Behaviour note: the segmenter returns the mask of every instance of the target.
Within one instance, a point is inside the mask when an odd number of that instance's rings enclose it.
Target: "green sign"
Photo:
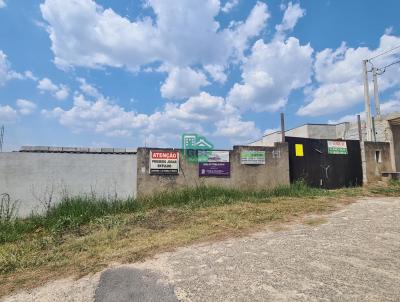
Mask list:
[[[261,165],[265,164],[265,151],[245,150],[246,151],[242,151],[240,155],[241,163],[241,164],[254,165]]]

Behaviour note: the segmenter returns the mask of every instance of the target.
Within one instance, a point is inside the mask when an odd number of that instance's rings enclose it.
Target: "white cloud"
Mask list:
[[[277,110],[285,105],[290,94],[293,90],[303,87],[311,81],[312,67],[312,55],[313,49],[308,45],[300,45],[299,41],[294,37],[290,37],[286,41],[275,39],[267,44],[260,40],[255,43],[249,56],[243,66],[242,76],[243,80],[242,84],[236,83],[230,91],[228,97],[229,104],[236,106],[242,110],[267,111],[273,111]]]
[[[158,110],[151,114],[140,114],[134,111],[130,111],[112,102],[109,98],[105,97],[95,88],[89,84],[84,79],[80,79],[82,93],[75,93],[73,105],[69,110],[58,107],[51,110],[42,110],[42,114],[49,118],[56,118],[63,125],[76,131],[86,131],[103,134],[109,136],[139,137],[148,144],[154,144],[160,146],[169,146],[178,139],[183,132],[196,132],[204,134],[213,134],[219,137],[224,137],[236,141],[242,141],[257,136],[260,132],[253,122],[242,121],[238,111],[227,103],[224,98],[213,96],[207,93],[203,92],[189,98],[184,103],[167,103],[162,110]]]
[[[6,7],[6,4],[4,0],[0,0],[0,8],[2,8]]]
[[[0,104],[0,123],[12,123],[16,121],[18,117],[18,114],[16,110],[9,106],[10,105],[2,106]]]
[[[97,88],[87,83],[86,79],[82,78],[77,78],[77,79],[80,84],[80,90],[87,95],[96,98],[101,98],[102,96],[102,95],[98,90]]]
[[[83,66],[95,68],[105,66],[124,67],[130,70],[137,70],[142,66],[150,63],[161,62],[172,66],[215,65],[225,66],[230,57],[240,55],[245,48],[249,39],[259,34],[264,26],[268,16],[267,7],[264,3],[257,3],[248,19],[230,28],[221,29],[219,24],[215,19],[221,8],[218,0],[193,1],[189,0],[176,1],[172,0],[147,0],[147,5],[155,12],[155,20],[147,17],[131,21],[117,14],[111,9],[105,9],[91,0],[73,0],[69,1],[55,0],[46,0],[41,6],[42,15],[49,25],[48,30],[52,44],[52,50],[55,56],[54,62],[61,68],[67,68],[73,66]]]
[[[10,64],[5,53],[1,50],[0,51],[0,86],[2,86],[8,81],[14,79],[24,79],[23,75],[20,74],[16,72],[11,69]]]
[[[304,116],[313,116],[329,114],[341,111],[363,102],[362,60],[372,57],[382,52],[400,44],[400,37],[392,36],[384,34],[380,39],[380,43],[378,48],[371,50],[366,47],[350,48],[343,43],[337,50],[327,49],[317,53],[314,67],[317,86],[305,92],[309,101],[299,109],[297,113]],[[399,66],[394,66],[378,77],[379,87],[381,92],[400,84],[400,77],[398,77],[400,70]],[[372,61],[376,67],[384,66],[395,60],[395,55],[391,55],[378,58]],[[370,80],[372,75],[369,75]]]
[[[25,71],[24,73],[24,77],[31,80],[36,81],[38,81],[38,78],[32,73],[34,72],[27,70],[29,71]]]
[[[316,89],[309,92],[313,100],[308,104],[299,108],[296,114],[303,116],[313,116],[324,115],[338,112],[355,104],[363,98],[363,85],[356,81],[352,80],[344,83],[331,83],[322,85]]]
[[[261,136],[262,132],[258,129],[253,121],[244,121],[238,116],[232,116],[224,119],[216,123],[217,129],[214,135],[219,136],[226,137],[230,138],[232,143],[237,144],[244,144]]]
[[[35,103],[31,101],[23,99],[18,99],[16,102],[16,104],[19,109],[19,113],[22,115],[30,115],[37,107]]]
[[[311,82],[312,68],[312,56],[313,50],[309,44],[305,45],[301,45],[298,39],[291,37],[287,38],[284,32],[292,29],[305,12],[298,4],[293,5],[291,1],[285,11],[282,23],[276,27],[277,31],[272,40],[268,43],[260,39],[254,43],[249,56],[244,59],[244,63],[242,67],[242,82],[234,84],[228,94],[227,100],[230,104],[239,108],[243,111],[250,110],[261,112],[262,111],[275,111],[286,105],[288,98],[293,90],[301,88]],[[262,8],[263,4],[259,3],[258,10],[267,12],[266,7]],[[256,7],[253,9],[254,15],[257,15],[256,11]]]
[[[305,10],[301,8],[299,4],[297,3],[293,5],[292,2],[289,2],[284,14],[283,18],[282,23],[276,26],[277,34],[280,34],[286,31],[291,31],[296,25],[299,19],[303,17],[305,14]]]
[[[386,102],[383,102],[380,107],[381,111],[381,114],[387,114],[395,112],[400,112],[400,97],[399,97],[396,99],[390,100]]]
[[[249,47],[248,43],[250,38],[257,37],[261,32],[270,16],[267,5],[261,2],[257,2],[253,8],[245,22],[236,22],[232,27],[232,29],[229,33],[233,42],[235,52],[235,56],[240,59],[243,59],[243,52]]]
[[[330,120],[329,119],[328,124],[338,124],[346,122],[356,122],[357,120],[357,115],[360,115],[361,119],[365,119],[365,112],[361,112],[357,114],[354,114],[346,115],[336,120]]]
[[[0,87],[5,85],[5,83],[11,80],[16,80],[14,79],[21,80],[28,79],[36,81],[37,79],[32,72],[33,71],[26,71],[22,74],[15,71],[11,68],[11,64],[7,58],[7,56],[1,49],[0,52]]]
[[[227,76],[225,72],[224,71],[225,68],[223,66],[219,65],[205,65],[204,68],[208,74],[212,77],[213,80],[222,84],[223,84],[226,82],[227,78]]]
[[[281,130],[278,126],[277,128],[271,128],[267,129],[264,131],[264,135],[266,135],[277,132]]]
[[[162,97],[169,99],[181,99],[186,98],[199,93],[201,88],[209,84],[206,77],[202,72],[194,70],[190,68],[180,68],[174,67],[169,70],[168,77],[164,83],[161,87],[161,93]]]
[[[39,90],[45,91],[56,92],[58,90],[58,86],[53,83],[49,78],[43,78],[43,79],[39,81],[38,86],[37,86]]]
[[[381,114],[383,115],[391,113],[396,112],[400,113],[400,96],[396,96],[395,98],[385,102],[381,103],[380,110],[381,108]],[[354,114],[346,115],[336,120],[329,120],[328,124],[337,124],[345,122],[356,122],[357,120],[357,115],[360,115],[361,119],[365,120],[365,111]]]
[[[392,34],[394,30],[393,26],[389,26],[391,27],[386,28],[384,32],[386,35],[391,35]]]
[[[55,117],[59,119],[60,124],[73,129],[76,131],[89,130],[106,134],[112,136],[116,134],[122,134],[126,135],[127,130],[139,127],[142,122],[141,115],[137,115],[133,112],[128,112],[119,106],[111,103],[108,99],[100,98],[94,101],[87,100],[83,94],[78,94],[74,96],[73,108],[66,110],[57,107],[50,111],[46,110],[42,110],[42,114],[48,117]]]
[[[226,105],[225,100],[221,97],[216,97],[202,91],[199,95],[191,97],[185,102],[179,105],[171,103],[166,104],[165,109],[165,116],[169,119],[176,119],[180,120],[184,122],[214,122],[220,119],[225,115],[231,115],[235,110],[227,106]]]
[[[50,24],[48,30],[52,44],[52,50],[55,55],[55,63],[60,67],[67,68],[73,65],[91,67],[96,67],[106,65],[117,67],[126,66],[133,69],[139,64],[145,62],[145,58],[157,59],[153,50],[159,47],[150,19],[132,23],[127,19],[120,16],[110,9],[104,9],[91,0],[74,0],[70,1],[54,0],[46,0],[40,7],[44,19]]]
[[[7,60],[6,56],[0,49],[0,86],[4,85],[4,83],[8,80],[9,64]]]
[[[61,85],[58,91],[56,91],[55,96],[58,100],[65,100],[69,95],[69,91],[68,87],[64,86],[66,85]]]
[[[43,78],[43,79],[39,81],[37,87],[42,93],[45,92],[50,92],[56,99],[61,100],[65,100],[69,95],[69,91],[68,87],[62,84],[58,85],[54,84],[49,78]]]
[[[222,97],[217,97],[204,92],[190,98],[185,102],[181,104],[167,103],[163,111],[157,112],[149,116],[149,123],[141,132],[147,137],[152,137],[152,142],[164,145],[185,132],[195,132],[219,138],[228,138],[233,143],[244,143],[249,140],[259,136],[261,132],[256,127],[254,122],[248,122],[242,120],[238,111],[227,103]]]
[[[228,0],[221,9],[222,12],[227,13],[228,13],[239,4],[239,0]]]
[[[250,40],[261,34],[269,17],[268,7],[265,3],[257,2],[245,20],[231,23],[228,28],[222,28],[216,18],[221,11],[220,0],[193,1],[189,0],[148,0],[145,5],[154,11],[154,19],[145,16],[132,21],[119,15],[111,9],[106,9],[91,0],[73,0],[69,1],[55,0],[47,0],[40,6],[43,18],[48,24],[47,29],[52,44],[51,48],[55,56],[54,61],[57,66],[63,69],[79,66],[98,68],[106,66],[125,68],[132,71],[137,71],[143,68],[146,72],[159,71],[167,66],[168,75],[161,87],[161,95],[168,99],[183,99],[198,94],[201,88],[209,84],[205,71],[212,80],[223,84],[228,79],[225,70],[231,63],[235,64],[244,59],[243,53],[248,49]],[[225,3],[225,9],[232,8],[236,1]],[[161,68],[148,68],[148,64],[158,64]]]

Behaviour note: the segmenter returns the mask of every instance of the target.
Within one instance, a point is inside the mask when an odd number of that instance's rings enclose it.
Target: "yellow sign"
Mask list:
[[[295,155],[299,157],[303,157],[304,156],[303,145],[301,144],[295,144]]]

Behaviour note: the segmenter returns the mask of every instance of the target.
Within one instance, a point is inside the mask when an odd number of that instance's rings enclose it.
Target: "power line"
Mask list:
[[[395,46],[395,47],[384,52],[368,59],[366,60],[368,61],[372,60],[376,58],[384,55],[390,52],[392,52],[392,51],[400,48],[400,45],[399,45]]]
[[[374,68],[377,72],[378,71],[382,73],[378,73],[379,75],[384,73],[388,67],[390,67],[396,64],[400,63],[400,60],[398,60],[382,67],[375,67],[373,63],[374,62],[368,61],[366,62],[372,65],[372,66],[370,70],[367,71],[369,72],[373,72]]]
[[[396,61],[387,65],[382,68],[378,68],[380,69],[384,69],[384,70],[389,67],[396,64],[400,63],[400,60]]]
[[[393,62],[383,67],[375,68],[376,72],[379,75],[383,75],[381,74],[385,73],[387,68],[400,63],[400,60]],[[374,67],[370,70],[373,71]]]

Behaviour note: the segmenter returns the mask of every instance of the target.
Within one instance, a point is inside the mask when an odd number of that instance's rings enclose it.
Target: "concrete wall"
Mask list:
[[[382,179],[381,174],[383,172],[387,172],[392,171],[391,157],[390,152],[390,143],[380,142],[364,142],[365,154],[366,167],[366,171],[367,181],[370,182],[378,181]],[[380,151],[380,160],[377,161],[376,155],[376,151]]]
[[[394,166],[396,170],[396,171],[400,171],[400,125],[392,125],[391,128],[392,133],[393,137],[393,152]]]
[[[281,142],[282,137],[281,135],[281,131],[277,131],[262,137],[262,138],[256,141],[249,144],[251,146],[264,146],[273,147],[275,143],[280,142]]]
[[[289,130],[286,130],[285,133],[286,136],[299,137],[304,137],[308,138],[309,136],[309,125],[306,124]]]
[[[117,196],[123,198],[136,195],[136,177],[137,169],[136,154],[82,154],[60,153],[34,153],[15,152],[11,153],[0,153],[0,193],[9,193],[12,199],[20,201],[19,216],[28,216],[32,211],[41,213],[44,209],[40,200],[48,199],[52,192],[54,201],[58,202],[65,192],[70,195],[79,195],[94,192],[100,196]]]
[[[275,132],[274,132],[264,136],[258,140],[249,144],[251,146],[262,146],[273,147],[276,143],[280,143],[282,139],[281,132],[282,131],[277,131]],[[302,126],[288,130],[284,131],[286,136],[301,137],[309,137],[308,129],[308,125],[302,125]]]
[[[337,125],[323,124],[307,124],[285,131],[285,135],[289,137],[309,138],[322,139],[347,139],[345,134],[347,129],[350,127],[350,123],[342,123]],[[264,136],[260,139],[256,141],[249,144],[251,146],[274,146],[274,144],[281,141],[281,135],[280,131],[278,131]],[[357,138],[358,140],[358,129],[357,131]]]
[[[357,122],[355,123],[348,123],[348,127],[345,130],[341,135],[342,136],[344,140],[359,140],[359,133],[358,128],[358,124]],[[361,126],[362,136],[365,140],[367,131],[366,130],[366,125],[365,121],[361,121]]]
[[[345,136],[346,132],[350,129],[351,125],[349,122],[343,122],[345,123],[337,124],[335,128],[336,128],[336,139],[340,139],[344,140],[346,139]],[[358,137],[354,139],[357,140],[358,140]]]
[[[273,147],[264,147],[234,146],[233,150],[230,150],[230,160],[231,174],[229,178],[221,177],[199,177],[198,164],[190,163],[180,157],[180,171],[179,175],[149,175],[149,148],[139,148],[137,152],[138,164],[138,196],[144,196],[154,194],[152,193],[168,190],[173,190],[187,186],[194,187],[201,184],[239,189],[263,189],[272,188],[281,185],[287,185],[290,183],[289,174],[289,166],[288,147],[286,143],[280,143]],[[243,150],[261,150],[266,151],[266,165],[249,166],[240,164],[240,152]],[[161,149],[152,149],[156,151]],[[162,149],[165,150],[173,150],[171,149]]]
[[[314,125],[310,124],[309,126],[308,124],[308,138],[325,139],[336,139],[337,135],[336,131],[337,127],[336,125]],[[299,137],[301,136],[296,136]]]

